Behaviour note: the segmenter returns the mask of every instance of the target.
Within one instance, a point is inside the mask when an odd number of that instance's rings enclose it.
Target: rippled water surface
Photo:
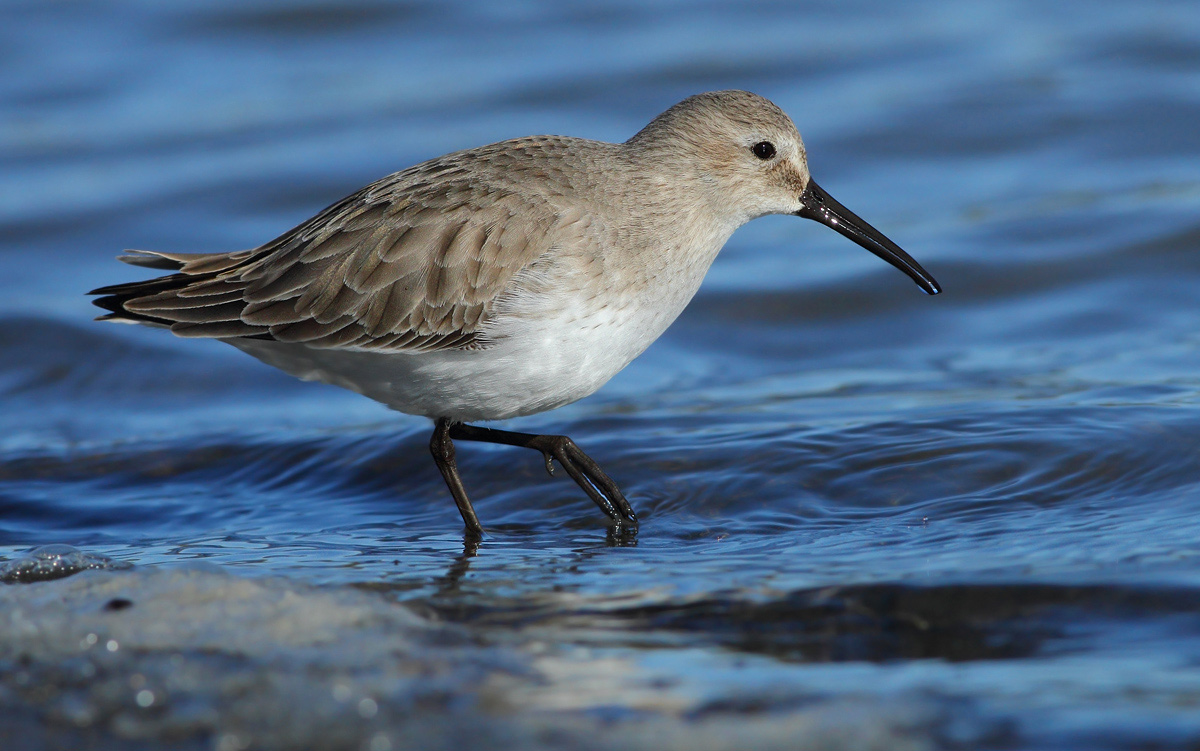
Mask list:
[[[38,545],[66,544],[143,569],[207,561],[235,574],[375,593],[477,642],[512,648],[517,668],[542,676],[514,696],[519,711],[598,722],[616,734],[658,723],[729,730],[750,719],[822,718],[786,734],[795,747],[837,747],[838,731],[875,725],[893,735],[881,747],[1195,748],[1200,739],[1200,25],[1194,2],[725,4],[251,3],[9,2],[0,31],[0,557],[13,558]],[[936,298],[832,231],[784,216],[758,220],[735,233],[693,304],[660,341],[592,398],[504,427],[570,434],[620,482],[643,519],[637,534],[615,533],[575,485],[525,450],[461,444],[460,466],[489,536],[473,546],[428,454],[429,424],[328,386],[299,383],[217,342],[178,340],[160,331],[95,323],[85,290],[145,274],[112,260],[121,249],[222,250],[256,246],[381,175],[452,150],[536,132],[622,140],[684,95],[740,87],[769,96],[796,119],[820,185],[919,258],[946,290]],[[98,723],[98,732],[154,744],[181,737]]]

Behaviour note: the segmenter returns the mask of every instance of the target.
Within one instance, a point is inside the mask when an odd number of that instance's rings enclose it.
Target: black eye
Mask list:
[[[753,145],[751,149],[755,156],[762,160],[767,160],[773,157],[776,153],[775,147],[771,142],[763,141]]]

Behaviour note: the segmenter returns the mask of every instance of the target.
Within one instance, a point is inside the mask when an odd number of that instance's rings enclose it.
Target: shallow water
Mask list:
[[[468,640],[513,650],[505,659],[537,677],[514,693],[517,708],[554,722],[601,721],[615,743],[638,728],[729,729],[751,720],[824,717],[811,747],[835,747],[830,729],[876,726],[919,747],[1191,748],[1200,742],[1200,348],[1197,300],[1200,276],[1200,15],[1191,3],[859,3],[805,8],[783,3],[695,4],[286,4],[9,3],[0,30],[0,478],[0,554],[11,559],[38,545],[67,544],[145,569],[204,560],[242,577],[277,576],[399,602]],[[657,344],[595,396],[558,411],[510,423],[513,429],[569,433],[621,483],[643,519],[637,534],[615,534],[569,479],[547,476],[539,457],[515,449],[462,445],[459,464],[490,536],[472,546],[427,451],[429,425],[330,387],[298,383],[218,343],[177,340],[159,331],[97,324],[83,291],[140,275],[112,259],[123,247],[215,251],[259,245],[372,179],[449,150],[542,131],[621,141],[683,95],[732,86],[768,95],[797,120],[820,185],[914,254],[946,289],[929,299],[893,269],[816,223],[769,217],[738,230],[690,308]],[[157,744],[180,738],[97,721],[95,732]],[[198,687],[194,693],[222,724],[223,699]],[[0,721],[18,700],[0,690]],[[470,713],[448,702],[449,724]],[[604,745],[581,730],[571,743]]]

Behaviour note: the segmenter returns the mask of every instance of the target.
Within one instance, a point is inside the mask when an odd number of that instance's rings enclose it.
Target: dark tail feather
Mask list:
[[[168,327],[175,321],[126,309],[125,303],[131,300],[177,289],[211,278],[213,274],[201,275],[189,273],[177,273],[155,279],[107,286],[92,290],[86,294],[103,296],[92,301],[94,305],[111,312],[95,319],[147,324]],[[116,258],[123,262],[140,267],[180,272],[191,262],[208,260],[226,254],[184,254],[137,250],[129,250]]]
[[[91,302],[110,313],[100,316],[96,320],[111,320],[142,323],[168,327],[174,322],[166,319],[127,310],[124,304],[130,300],[184,287],[195,281],[201,281],[195,276],[181,273],[144,281],[105,286],[88,292],[89,295],[103,295]]]
[[[178,335],[190,337],[270,339],[269,327],[240,321],[240,314],[245,305],[236,284],[228,285],[217,277],[244,262],[252,254],[248,251],[226,254],[182,254],[147,251],[131,251],[118,259],[137,266],[178,272],[150,280],[106,286],[93,290],[88,294],[99,295],[92,303],[107,312],[96,319],[169,328]]]

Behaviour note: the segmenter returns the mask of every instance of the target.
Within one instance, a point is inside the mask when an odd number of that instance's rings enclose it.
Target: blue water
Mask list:
[[[1200,739],[1200,12],[1193,2],[640,3],[86,3],[7,2],[0,30],[0,557],[59,542],[144,567],[204,559],[248,576],[281,575],[332,586],[366,586],[489,638],[628,660],[630,687],[658,686],[692,718],[789,711],[851,697],[935,707],[916,735],[937,747],[1194,748]],[[548,476],[535,453],[463,444],[459,463],[489,537],[472,546],[428,452],[429,425],[331,387],[296,382],[215,341],[179,341],[161,331],[94,323],[85,290],[141,277],[112,259],[124,247],[203,252],[255,247],[381,175],[455,149],[537,132],[622,140],[684,95],[721,88],[745,88],[772,98],[797,121],[820,185],[904,247],[939,279],[946,293],[929,299],[893,269],[818,224],[774,216],[735,233],[691,307],[657,344],[592,398],[504,427],[570,434],[620,482],[643,521],[636,536],[614,536],[573,482]]]

